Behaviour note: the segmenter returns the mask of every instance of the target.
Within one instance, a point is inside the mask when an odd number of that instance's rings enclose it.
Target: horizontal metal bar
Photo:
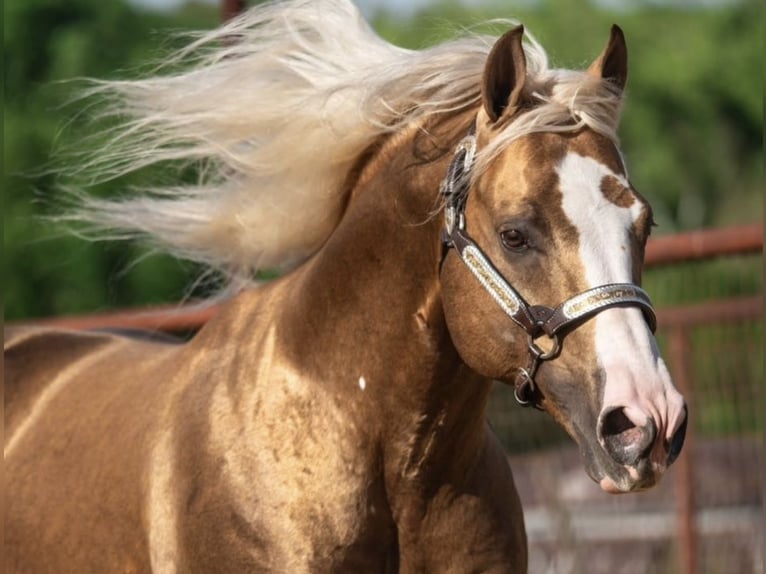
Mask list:
[[[169,305],[81,315],[74,315],[16,321],[7,323],[14,326],[23,325],[31,325],[80,330],[103,328],[107,327],[114,328],[140,329],[154,331],[174,332],[187,331],[198,329],[213,317],[220,310],[220,305],[195,306]]]
[[[645,255],[645,266],[650,267],[697,260],[728,256],[756,253],[763,251],[763,224],[754,224],[752,225],[700,230],[652,238],[648,242]]]
[[[658,326],[660,330],[682,327],[693,327],[705,325],[746,321],[748,320],[761,321],[763,310],[763,294],[749,297],[710,300],[690,305],[657,309]]]
[[[676,514],[674,511],[642,512],[631,511],[629,520],[624,513],[606,509],[599,511],[578,509],[567,513],[568,530],[575,539],[582,542],[609,541],[613,542],[626,541],[653,541],[674,539]],[[699,534],[703,536],[715,536],[732,535],[748,538],[756,542],[762,530],[760,509],[756,506],[704,508],[698,511]],[[560,538],[562,518],[561,513],[545,508],[525,508],[524,517],[530,544],[556,542]]]
[[[64,316],[8,322],[9,325],[30,324],[73,329],[88,329],[108,327],[145,329],[154,331],[177,332],[198,329],[219,311],[220,305],[169,305],[137,309],[131,309],[81,315]],[[685,261],[709,259],[716,257],[755,253],[763,249],[763,225],[696,231],[651,239],[647,246],[646,265],[664,265]],[[739,321],[760,316],[763,310],[762,296],[740,299],[714,300],[690,306],[658,309],[659,328],[696,325],[726,321]]]
[[[200,328],[218,312],[220,305],[202,306],[161,306],[150,308],[72,316],[66,316],[13,322],[9,324],[28,324],[71,329],[91,329],[107,327],[144,329],[171,332],[186,331]],[[690,305],[657,309],[658,323],[660,330],[678,327],[689,327],[710,324],[751,320],[759,320],[763,312],[763,295],[749,297],[713,300]]]

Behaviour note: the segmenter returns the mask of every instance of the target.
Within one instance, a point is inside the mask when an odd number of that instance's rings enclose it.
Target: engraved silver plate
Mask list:
[[[521,306],[521,302],[518,296],[506,282],[492,267],[487,261],[479,249],[473,245],[469,245],[464,248],[461,255],[463,260],[474,275],[506,313],[513,318]]]
[[[645,292],[637,286],[629,284],[618,284],[595,288],[573,297],[563,304],[562,311],[566,319],[574,319],[598,309],[620,303],[628,303],[649,304],[649,299]]]

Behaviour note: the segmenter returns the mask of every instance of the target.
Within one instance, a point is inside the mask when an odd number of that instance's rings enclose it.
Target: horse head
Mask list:
[[[445,313],[451,336],[463,360],[479,374],[514,385],[519,401],[545,410],[577,441],[591,477],[607,492],[628,492],[652,487],[679,453],[683,443],[687,418],[684,400],[673,385],[653,334],[655,318],[648,296],[639,288],[644,249],[652,224],[651,207],[631,185],[615,135],[627,73],[627,50],[622,32],[615,26],[604,51],[584,73],[554,71],[547,76],[528,74],[528,56],[523,47],[521,25],[499,39],[489,55],[483,74],[481,105],[471,132],[461,143],[441,190],[446,196],[446,238],[452,248],[443,259],[441,275]]]

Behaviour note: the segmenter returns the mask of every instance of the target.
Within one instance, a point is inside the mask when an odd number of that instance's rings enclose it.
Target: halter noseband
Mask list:
[[[538,407],[539,393],[534,378],[542,362],[556,358],[561,350],[561,339],[570,331],[576,328],[601,311],[614,307],[635,306],[641,309],[652,331],[656,330],[656,317],[648,295],[643,289],[633,283],[618,283],[601,285],[577,294],[554,308],[540,305],[529,305],[524,299],[501,274],[465,231],[465,208],[470,187],[470,174],[476,150],[475,124],[469,133],[458,145],[453,159],[439,190],[445,198],[445,224],[443,239],[446,248],[454,247],[463,262],[506,314],[527,333],[529,354],[527,366],[519,369],[514,384],[514,395],[520,405]],[[552,349],[545,351],[535,342],[543,335],[548,336],[552,343]]]

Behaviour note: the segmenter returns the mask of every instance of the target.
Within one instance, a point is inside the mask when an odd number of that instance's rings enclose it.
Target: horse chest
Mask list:
[[[234,398],[226,385],[219,385],[212,394],[205,430],[181,440],[197,453],[187,468],[177,467],[183,492],[179,509],[184,514],[180,545],[192,554],[183,561],[196,564],[213,556],[232,562],[231,567],[296,572],[323,571],[378,571],[395,541],[394,526],[387,506],[382,479],[373,443],[367,432],[339,409],[331,396],[275,370],[262,390],[247,397]]]

